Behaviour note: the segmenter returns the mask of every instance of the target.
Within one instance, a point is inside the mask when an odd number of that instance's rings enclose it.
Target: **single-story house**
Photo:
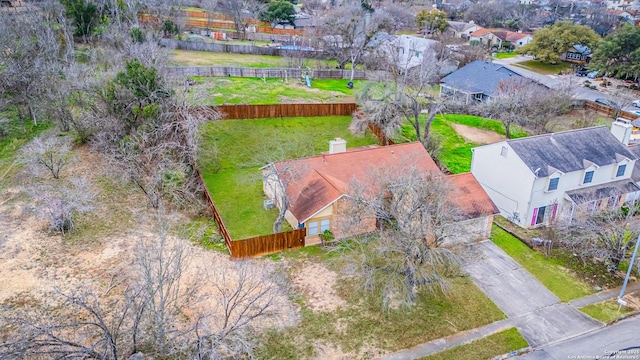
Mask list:
[[[497,36],[501,41],[500,46],[508,42],[512,48],[516,48],[520,47],[529,43],[533,40],[533,34],[529,33],[518,32],[508,31],[494,31],[493,34]]]
[[[468,40],[471,34],[472,33],[483,28],[477,24],[473,21],[465,22],[452,21],[448,21],[449,27],[444,31],[449,31],[453,32],[454,37],[463,39]]]
[[[590,48],[584,45],[575,44],[569,49],[561,55],[561,60],[573,63],[580,64],[584,64],[589,62],[592,54],[592,52]]]
[[[278,208],[282,209],[284,193],[289,200],[285,218],[293,228],[307,228],[306,244],[316,244],[320,242],[319,234],[327,230],[331,231],[337,239],[345,236],[338,223],[346,201],[350,201],[347,196],[353,180],[367,185],[371,180],[372,174],[382,168],[403,166],[407,168],[414,167],[420,171],[441,173],[439,169],[420,142],[382,146],[376,145],[347,149],[345,141],[340,138],[330,141],[330,151],[322,155],[273,163],[263,169],[264,191],[266,195]],[[488,237],[493,219],[498,210],[471,173],[448,176],[451,182],[453,199],[460,207],[456,218],[466,230],[457,240],[465,242]],[[377,229],[376,218],[360,220],[356,233],[366,233]]]
[[[476,60],[448,75],[441,80],[440,95],[449,95],[464,99],[466,104],[473,100],[478,101],[488,101],[502,81],[512,81],[515,79],[526,82],[530,80],[511,70],[499,64],[480,60]]]
[[[617,207],[626,202],[635,201],[639,194],[640,188],[633,179],[632,175],[637,157],[612,134],[606,126],[594,127],[503,141],[472,149],[472,160],[471,171],[499,209],[502,215],[516,224],[525,228],[548,224],[557,219],[570,221],[581,212],[592,212],[598,209]]]

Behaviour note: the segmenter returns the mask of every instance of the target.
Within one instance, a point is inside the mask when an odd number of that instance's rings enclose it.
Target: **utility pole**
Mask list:
[[[640,234],[637,239],[634,251],[627,270],[626,276],[617,301],[619,305],[619,311],[622,306],[626,306],[627,304],[622,298],[624,295],[629,278],[631,270],[634,264],[636,256],[637,256],[638,248],[640,244]]]

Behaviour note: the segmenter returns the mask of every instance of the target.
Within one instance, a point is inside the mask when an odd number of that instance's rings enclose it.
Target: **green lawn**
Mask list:
[[[357,352],[363,348],[382,349],[388,351],[397,351],[503,319],[505,315],[477,288],[469,278],[457,278],[452,281],[450,291],[446,296],[439,293],[421,293],[418,301],[413,309],[391,310],[387,313],[381,311],[379,305],[363,296],[355,288],[354,280],[341,279],[338,293],[348,304],[332,312],[315,312],[304,305],[305,298],[301,298],[302,316],[298,326],[268,333],[262,339],[261,344],[254,354],[260,359],[296,359],[313,358],[313,343],[319,341],[323,341],[346,352]],[[358,358],[374,358],[372,353],[361,353]]]
[[[472,342],[468,344],[463,345],[420,359],[423,360],[447,360],[451,359],[462,360],[469,360],[492,359],[497,356],[521,349],[529,346],[525,339],[521,335],[516,328],[511,328],[506,330]]]
[[[291,59],[285,57],[247,54],[221,53],[202,51],[172,50],[169,64],[173,66],[224,66],[237,67],[260,68],[296,68],[299,66],[294,64]],[[336,67],[337,62],[329,60],[305,59],[303,64],[313,69],[318,68],[327,68],[332,69]]]
[[[454,114],[446,114],[444,115],[437,115],[432,125],[431,129],[433,133],[442,138],[442,148],[438,156],[439,161],[443,164],[453,173],[460,173],[470,171],[471,161],[471,149],[479,145],[467,141],[454,130],[450,123],[455,123],[465,125],[495,132],[505,136],[504,126],[500,121],[468,115]],[[408,124],[402,126],[402,136],[399,141],[407,140],[411,141],[415,141],[416,137],[414,128]],[[515,127],[512,131],[512,137],[517,138],[522,137],[527,135],[524,131]],[[426,120],[426,116],[421,119]]]
[[[551,64],[545,63],[535,60],[529,60],[523,62],[515,63],[514,66],[516,66],[545,75],[556,75],[562,72],[571,68],[571,64],[566,62],[560,62],[557,64]]]
[[[51,128],[51,123],[42,122],[35,126],[31,120],[22,121],[18,119],[18,111],[14,108],[8,108],[0,112],[0,119],[9,119],[9,121],[0,123],[0,182],[14,167],[14,158],[16,153],[22,146],[45,130]]]
[[[616,300],[609,300],[602,302],[586,306],[579,309],[579,310],[595,319],[600,321],[604,323],[609,323],[633,311],[630,307],[623,307],[618,310],[619,306]]]
[[[509,53],[496,53],[496,56],[495,54],[494,58],[499,59],[504,59],[516,57],[518,55],[516,52],[513,52]]]
[[[245,120],[225,120],[206,123],[201,128],[202,139],[201,143],[200,164],[204,180],[233,238],[240,239],[272,232],[272,224],[277,215],[276,210],[264,211],[263,204],[264,199],[260,167],[273,161],[316,155],[328,150],[328,141],[336,137],[346,139],[348,148],[376,144],[376,139],[368,133],[362,137],[353,136],[348,129],[352,117],[344,116],[340,117],[289,118]]]
[[[205,90],[209,105],[234,104],[271,104],[305,102],[312,103],[354,102],[353,90],[358,88],[362,81],[354,80],[354,89],[348,89],[346,86],[348,79],[313,79],[310,89],[299,78],[290,78],[286,83],[283,79],[271,78],[264,80],[259,78],[215,77],[211,78],[205,77],[194,77],[198,84],[193,87],[199,92]]]
[[[596,291],[573,275],[565,268],[560,265],[561,261],[551,258],[547,258],[542,254],[532,250],[523,243],[499,227],[494,225],[491,236],[491,240],[501,248],[524,268],[536,278],[562,301],[566,302],[578,298],[592,294]]]

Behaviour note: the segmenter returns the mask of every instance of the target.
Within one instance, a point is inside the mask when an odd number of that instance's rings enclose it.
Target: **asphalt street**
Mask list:
[[[640,316],[623,320],[613,325],[596,330],[585,335],[556,343],[517,357],[518,360],[556,360],[579,359],[627,359],[640,360]]]
[[[542,84],[550,88],[559,88],[566,85],[572,86],[575,92],[575,98],[580,99],[593,101],[597,98],[604,98],[610,100],[615,101],[616,99],[604,93],[584,87],[582,82],[587,78],[581,78],[574,75],[544,75],[512,65],[516,63],[531,60],[532,57],[519,55],[515,57],[506,59],[496,59],[492,61],[495,63],[500,64],[513,71],[519,74]],[[634,108],[630,107],[625,110],[633,110]]]

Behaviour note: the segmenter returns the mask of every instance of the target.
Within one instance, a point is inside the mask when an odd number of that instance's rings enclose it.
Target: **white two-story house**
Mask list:
[[[473,153],[471,171],[500,211],[502,215],[522,227],[533,227],[545,224],[557,219],[571,220],[579,211],[590,211],[618,206],[625,202],[635,200],[640,188],[631,178],[635,163],[637,157],[615,138],[605,126],[595,127],[504,141],[471,149]]]

